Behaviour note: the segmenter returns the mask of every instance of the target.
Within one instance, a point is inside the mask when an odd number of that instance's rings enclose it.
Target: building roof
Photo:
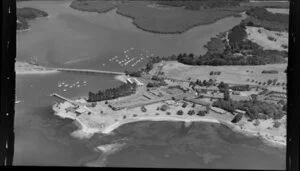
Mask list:
[[[79,108],[75,110],[76,112],[83,113],[85,112],[85,109],[81,108]]]

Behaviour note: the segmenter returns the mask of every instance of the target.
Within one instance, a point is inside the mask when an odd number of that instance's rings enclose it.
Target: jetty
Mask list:
[[[123,75],[126,73],[122,72],[113,71],[99,70],[86,69],[66,68],[50,68],[52,69],[63,72],[74,72],[79,73],[94,74],[110,74],[119,75]]]

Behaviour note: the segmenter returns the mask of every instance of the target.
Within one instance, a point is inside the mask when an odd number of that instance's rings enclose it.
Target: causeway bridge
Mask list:
[[[101,70],[85,69],[65,68],[50,68],[52,69],[63,72],[74,72],[92,74],[107,74],[122,75],[126,73],[122,72],[112,71]]]

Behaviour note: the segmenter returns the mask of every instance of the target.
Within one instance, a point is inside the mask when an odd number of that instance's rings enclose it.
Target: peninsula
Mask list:
[[[49,15],[46,12],[38,9],[28,7],[25,7],[21,8],[17,8],[17,30],[28,30],[30,28],[28,22],[30,20],[32,20],[41,17],[46,17]]]

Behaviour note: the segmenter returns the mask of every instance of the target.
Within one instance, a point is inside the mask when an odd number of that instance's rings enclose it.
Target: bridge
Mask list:
[[[99,74],[107,74],[122,75],[126,73],[122,72],[112,71],[99,70],[85,69],[81,69],[65,68],[51,68],[58,71],[67,72],[75,72],[84,73]]]

